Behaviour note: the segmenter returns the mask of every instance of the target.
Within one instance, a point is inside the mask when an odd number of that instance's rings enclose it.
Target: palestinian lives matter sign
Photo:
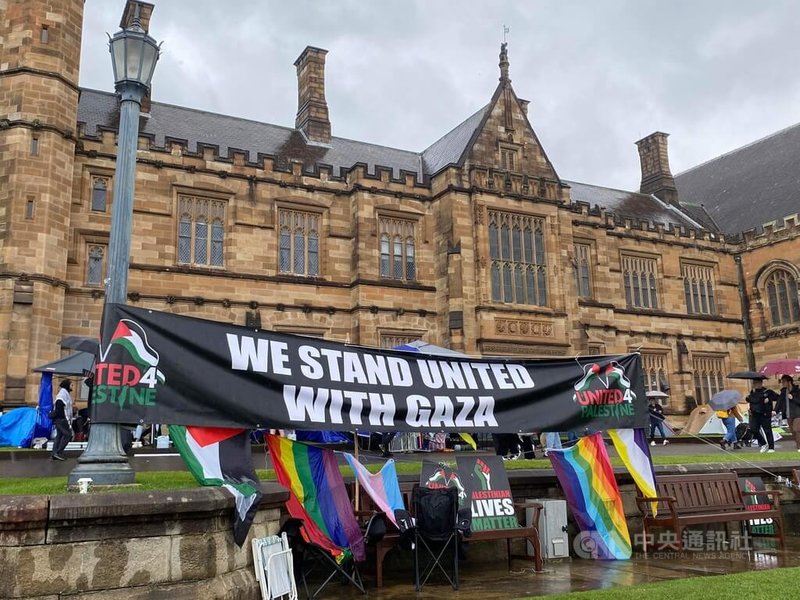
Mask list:
[[[740,476],[738,480],[740,488],[743,492],[748,492],[744,499],[747,510],[756,512],[766,510],[770,510],[772,506],[768,495],[752,495],[749,492],[755,492],[766,491],[766,487],[762,478],[757,476]],[[758,518],[754,514],[754,519],[747,521],[747,525],[749,533],[754,536],[764,535],[765,536],[772,536],[776,535],[776,527],[772,518]]]
[[[471,530],[478,531],[514,528],[519,527],[510,487],[502,457],[496,456],[459,456],[456,461],[457,468],[453,469],[447,464],[424,460],[420,476],[420,486],[436,489],[452,487],[458,490],[459,508],[471,507]]]
[[[539,360],[439,356],[368,348],[244,327],[126,306],[111,304],[105,312],[100,357],[96,369],[92,419],[96,422],[124,423],[149,422],[200,426],[258,428],[382,431],[524,432],[646,427],[648,414],[638,354]]]

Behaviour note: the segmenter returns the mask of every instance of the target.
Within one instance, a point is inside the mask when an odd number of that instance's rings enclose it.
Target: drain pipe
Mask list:
[[[745,346],[748,369],[755,370],[756,367],[752,341],[752,331],[749,312],[750,312],[750,306],[746,288],[741,255],[738,254],[733,257],[736,264],[739,283],[739,290],[745,339]]]

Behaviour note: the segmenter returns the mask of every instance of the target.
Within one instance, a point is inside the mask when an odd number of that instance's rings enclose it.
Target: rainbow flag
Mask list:
[[[302,519],[304,523],[303,529],[308,541],[327,550],[338,562],[344,561],[350,552],[357,562],[366,559],[363,537],[352,508],[336,458],[332,450],[311,446],[282,437],[267,435],[266,440],[278,481],[290,491],[290,498],[287,502],[287,510],[292,517]]]
[[[374,474],[370,473],[352,454],[344,453],[345,458],[352,469],[360,484],[378,507],[395,526],[397,526],[394,510],[399,509],[405,509],[397,475],[395,461],[391,459],[387,461],[378,473]]]
[[[613,442],[618,454],[634,480],[643,497],[656,497],[655,475],[645,431],[643,428],[637,429],[615,429],[609,430],[609,434]],[[653,516],[657,515],[657,502],[650,503]]]
[[[580,439],[574,446],[563,450],[549,449],[548,454],[580,532],[580,541],[575,550],[585,558],[608,559],[630,559],[632,550],[630,538],[619,492],[601,434],[597,433]]]

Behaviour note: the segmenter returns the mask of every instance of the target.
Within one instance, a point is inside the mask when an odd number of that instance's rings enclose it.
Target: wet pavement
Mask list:
[[[368,572],[364,577],[367,584],[367,598],[378,600],[453,598],[461,600],[505,600],[634,585],[689,577],[730,574],[738,572],[800,566],[800,537],[786,539],[786,550],[763,548],[774,544],[771,539],[755,539],[751,551],[716,551],[651,553],[646,557],[636,551],[630,561],[598,561],[574,558],[546,561],[543,573],[535,573],[525,561],[515,560],[509,573],[506,561],[466,561],[461,565],[459,590],[454,592],[441,575],[424,586],[420,593],[415,593],[412,567],[397,568],[385,573],[386,583],[385,588],[377,589]],[[320,599],[354,600],[365,597],[353,587],[344,587],[338,583],[325,589]]]

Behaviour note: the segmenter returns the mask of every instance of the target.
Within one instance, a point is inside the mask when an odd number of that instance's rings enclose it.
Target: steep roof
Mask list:
[[[728,234],[736,234],[797,213],[800,209],[800,123],[683,172],[674,177],[681,202],[701,204],[722,230]]]
[[[449,165],[461,165],[464,158],[465,150],[470,147],[491,105],[489,103],[453,129],[422,152],[423,164],[426,174],[434,174]]]
[[[332,166],[337,176],[340,168],[349,168],[358,163],[367,163],[369,172],[373,172],[376,165],[392,168],[394,176],[399,176],[400,170],[422,173],[422,161],[419,153],[335,137],[328,146],[308,144],[296,129],[156,102],[152,102],[149,118],[141,120],[140,134],[153,136],[155,145],[164,147],[165,139],[185,140],[190,151],[196,152],[198,144],[217,146],[221,156],[228,156],[229,148],[248,152],[248,160],[256,161],[259,153],[275,156],[277,164],[288,164],[289,159],[303,160],[305,169],[309,170],[316,164],[326,164]],[[86,124],[86,135],[99,135],[98,127],[117,131],[119,115],[116,94],[82,88],[78,112],[78,121]]]
[[[639,220],[691,228],[698,228],[698,223],[682,211],[660,200],[656,196],[586,184],[572,181],[565,181],[571,188],[571,198],[573,202],[582,202],[594,206],[599,206],[619,216],[624,216]]]
[[[340,169],[348,169],[358,163],[366,163],[371,174],[379,166],[391,168],[394,176],[399,176],[400,171],[416,172],[420,179],[428,178],[450,165],[462,165],[484,122],[493,103],[487,104],[422,152],[414,152],[336,137],[327,146],[309,144],[298,130],[286,127],[161,103],[152,102],[149,118],[141,118],[140,133],[152,137],[156,146],[165,147],[167,140],[180,140],[186,143],[189,151],[196,152],[202,145],[217,147],[221,156],[228,156],[231,149],[247,152],[249,160],[256,161],[259,153],[272,156],[277,165],[287,169],[290,159],[303,161],[305,170],[312,172],[317,164],[330,165],[337,176]],[[653,196],[576,182],[565,182],[572,187],[572,200],[602,207],[618,215],[641,220],[695,228],[703,220],[691,218]],[[84,124],[88,136],[99,135],[103,129],[117,131],[119,115],[116,94],[82,88],[77,120]]]

